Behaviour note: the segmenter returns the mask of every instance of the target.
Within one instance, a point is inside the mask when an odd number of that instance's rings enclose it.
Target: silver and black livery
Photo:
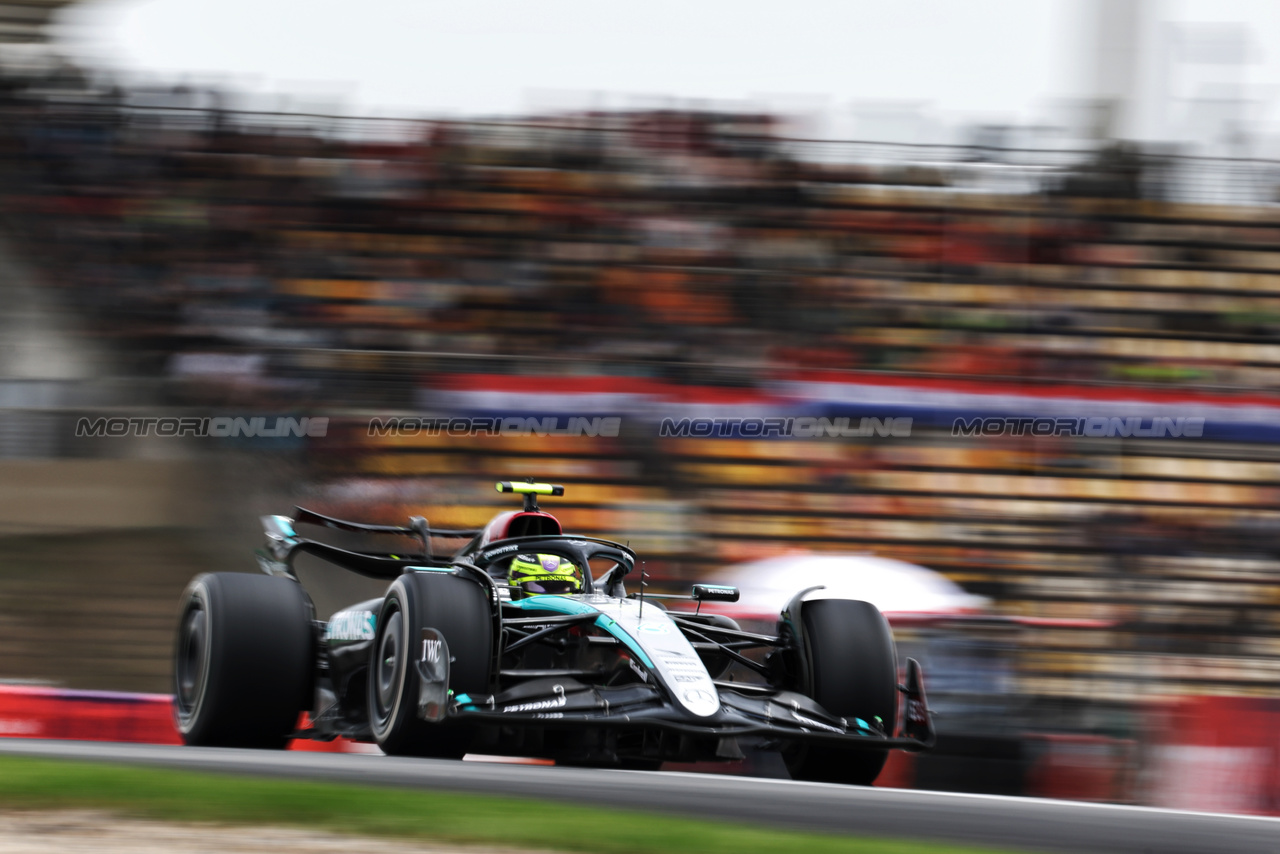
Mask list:
[[[563,495],[559,485],[503,482],[498,491],[524,495],[524,508],[499,515],[481,530],[437,531],[417,516],[405,527],[354,524],[298,508],[293,517],[264,517],[267,546],[257,556],[264,575],[221,573],[196,577],[184,595],[175,656],[175,720],[187,744],[280,747],[291,737],[375,741],[386,753],[459,758],[468,752],[543,757],[569,764],[655,769],[664,761],[740,760],[744,743],[779,751],[797,779],[869,784],[878,776],[890,748],[918,751],[933,746],[934,734],[919,665],[909,658],[901,669],[886,619],[867,602],[823,597],[821,588],[798,591],[780,615],[774,635],[745,632],[729,617],[698,613],[702,601],[736,601],[736,588],[695,584],[690,595],[661,597],[644,591],[643,571],[633,550],[616,542],[564,533],[557,518],[537,507],[537,495]],[[359,574],[389,581],[385,594],[320,620],[292,568],[298,554],[310,554]],[[517,554],[557,555],[583,569],[582,590],[574,594],[512,596],[506,567]],[[413,553],[350,551],[298,535],[301,525],[413,539]],[[434,555],[432,543],[445,537],[467,542],[449,558]],[[302,711],[309,712],[305,729],[296,729]],[[690,610],[667,609],[672,599]]]

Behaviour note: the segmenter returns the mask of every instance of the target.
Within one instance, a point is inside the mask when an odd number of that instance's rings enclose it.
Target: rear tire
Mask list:
[[[180,734],[187,745],[283,749],[293,732],[300,712],[310,705],[314,651],[311,603],[299,583],[284,578],[238,573],[202,574],[193,580],[183,595],[174,662],[174,720]]]
[[[486,591],[478,583],[459,576],[429,572],[407,572],[393,582],[383,601],[370,658],[368,699],[370,727],[380,748],[387,754],[451,758],[463,758],[471,742],[474,729],[454,722],[428,722],[417,717],[419,678],[416,663],[421,629],[431,627],[441,632],[451,656],[449,687],[454,694],[484,694],[489,692],[494,620]]]
[[[891,736],[897,720],[897,667],[896,650],[888,622],[874,605],[858,600],[823,599],[805,602],[801,608],[803,659],[807,665],[798,688],[830,713],[847,718],[858,718],[884,727]],[[783,758],[793,779],[863,785],[871,785],[882,770],[888,755],[888,749],[855,749],[793,743],[782,750]]]

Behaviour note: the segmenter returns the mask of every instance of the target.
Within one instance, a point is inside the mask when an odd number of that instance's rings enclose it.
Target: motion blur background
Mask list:
[[[746,560],[804,550],[875,553],[936,569],[990,605],[968,619],[899,619],[900,640],[925,658],[944,736],[937,755],[894,762],[886,782],[1280,814],[1280,236],[1280,10],[1274,4],[1177,2],[793,3],[766,9],[711,1],[692,12],[659,3],[624,12],[607,4],[318,4],[0,0],[0,679],[80,688],[166,692],[177,595],[196,571],[252,568],[258,516],[300,504],[331,514],[391,523],[419,513],[441,526],[476,526],[504,508],[492,481],[530,476],[567,484],[554,509],[568,529],[630,541],[669,590]],[[771,416],[912,417],[911,436],[781,439],[660,437],[662,418]],[[81,416],[329,417],[325,438],[76,437]],[[410,415],[622,416],[618,437],[369,435],[369,418]],[[953,436],[955,417],[1205,417],[1202,437]],[[367,588],[310,568],[324,610]]]

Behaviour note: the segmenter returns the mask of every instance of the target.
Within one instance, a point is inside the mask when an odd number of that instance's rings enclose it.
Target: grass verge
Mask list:
[[[617,809],[582,808],[564,802],[238,776],[0,756],[0,809],[90,808],[144,818],[243,825],[296,826],[350,834],[408,838],[604,854],[682,854],[686,852],[737,854],[776,854],[780,851],[832,854],[992,854],[992,850],[941,844],[794,832],[727,822],[691,819]]]

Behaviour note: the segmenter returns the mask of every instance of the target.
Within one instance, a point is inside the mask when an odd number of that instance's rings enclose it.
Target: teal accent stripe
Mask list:
[[[515,600],[510,603],[523,610],[545,610],[574,615],[580,614],[599,613],[597,609],[586,604],[556,595],[540,595],[532,598]],[[647,654],[634,638],[627,633],[616,621],[601,612],[594,624],[619,640],[649,668],[654,668],[654,664]]]
[[[545,610],[574,615],[592,613],[598,613],[598,609],[581,602],[565,598],[558,595],[539,595],[534,597],[512,600],[509,604],[524,610]]]
[[[410,571],[421,572],[453,573],[453,567],[436,567],[416,566],[407,567]]]

